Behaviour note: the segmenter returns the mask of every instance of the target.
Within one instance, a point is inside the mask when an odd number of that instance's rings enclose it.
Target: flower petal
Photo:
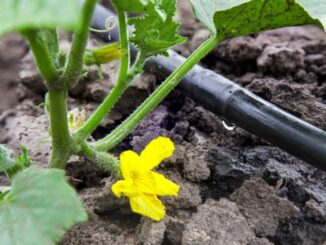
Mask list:
[[[124,151],[124,152],[120,154],[120,166],[122,174],[122,175],[124,178],[125,179],[130,179],[132,178],[131,173],[135,171],[141,165],[140,162],[140,158],[138,154],[130,150],[126,151]]]
[[[165,196],[167,195],[171,195],[176,196],[178,193],[180,188],[178,185],[164,177],[164,176],[158,173],[152,171],[144,173],[136,175],[138,176],[134,179],[134,182],[135,188],[141,192],[148,194]]]
[[[140,171],[148,171],[157,166],[160,162],[166,158],[170,157],[173,153],[175,149],[174,144],[169,138],[163,137],[159,137],[151,141],[142,152],[140,156],[141,162]]]
[[[154,177],[152,173],[154,173],[151,171],[147,171],[149,172],[141,173],[137,173],[137,175],[135,175],[134,182],[135,188],[140,191],[145,193],[148,194],[156,195],[156,189],[155,187],[156,185]]]
[[[156,195],[167,196],[165,195],[170,195],[177,196],[180,188],[180,186],[171,181],[160,174],[155,172],[152,172],[152,176],[154,177],[155,183],[155,191]]]
[[[130,198],[130,202],[131,208],[133,212],[141,214],[141,215],[149,217],[154,220],[158,221],[163,219],[165,215],[165,207],[162,203],[155,195],[141,194]]]
[[[117,196],[119,199],[121,196],[121,194],[123,194],[129,197],[137,196],[139,193],[135,187],[134,186],[132,182],[133,181],[120,180],[118,181],[112,185],[111,189],[115,196]]]

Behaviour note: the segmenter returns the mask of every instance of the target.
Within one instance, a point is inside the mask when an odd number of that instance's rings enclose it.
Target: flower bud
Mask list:
[[[110,44],[100,47],[96,49],[87,49],[85,53],[84,60],[84,64],[88,66],[95,65],[99,65],[103,64],[108,63],[121,57],[125,55],[126,51],[120,47],[120,42],[115,42],[117,43]]]
[[[80,110],[79,108],[76,108],[70,111],[69,110],[68,117],[68,125],[71,130],[74,130],[82,126],[85,121],[86,117],[86,111],[84,109]]]

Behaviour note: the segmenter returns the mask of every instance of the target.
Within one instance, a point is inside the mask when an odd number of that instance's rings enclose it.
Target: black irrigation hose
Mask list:
[[[226,120],[281,148],[320,169],[326,172],[326,132],[290,114],[250,92],[222,76],[202,67],[198,65],[192,69],[182,81],[178,88],[183,90],[195,101],[200,105]],[[145,65],[145,69],[162,78],[166,77],[174,71],[185,59],[171,50],[170,57],[155,57],[150,59]],[[94,16],[92,27],[99,29],[104,29],[104,24],[106,19],[114,14],[101,6],[97,6]],[[110,32],[110,36],[112,40],[118,40],[118,30],[116,29]],[[106,41],[110,41],[107,34],[100,36]],[[132,53],[137,52],[132,47]]]

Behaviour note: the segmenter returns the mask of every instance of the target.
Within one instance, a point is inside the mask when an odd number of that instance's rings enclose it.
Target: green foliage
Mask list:
[[[67,230],[75,224],[87,220],[87,215],[78,197],[73,188],[69,186],[65,179],[64,171],[53,169],[42,169],[30,167],[17,174],[14,178],[12,184],[12,189],[3,196],[0,202],[0,244],[5,245],[19,244],[30,245],[35,245],[56,244]]]
[[[197,17],[214,35],[218,35],[219,39],[222,40],[233,37],[255,33],[260,31],[289,26],[309,24],[321,25],[321,23],[317,18],[321,18],[321,21],[325,20],[326,3],[318,0],[298,0],[300,1],[292,0],[238,0],[222,1],[200,0],[189,0],[192,5],[194,12]],[[320,10],[315,6],[319,6]],[[302,6],[306,7],[306,11],[303,7]]]
[[[139,13],[143,13],[149,11],[156,11],[157,13],[160,17],[161,18],[165,19],[166,17],[165,13],[158,7],[159,5],[160,0],[112,0],[112,2],[117,9],[124,12]]]
[[[54,28],[58,27],[70,30],[74,30],[78,26],[79,18],[79,11],[78,0],[4,0],[0,0],[0,35],[12,31],[22,31],[28,29]]]
[[[3,145],[0,145],[0,170],[1,172],[5,171],[10,168],[11,168],[14,163],[14,159],[12,157],[12,152]]]
[[[21,146],[21,150],[22,154],[19,156],[15,158],[13,158],[13,153],[3,145],[0,145],[0,172],[2,171],[6,172],[7,176],[10,178],[14,177],[17,173],[30,166],[31,162],[27,152],[27,149],[23,146]]]
[[[130,20],[129,23],[135,27],[135,30],[130,40],[131,42],[135,43],[141,54],[145,57],[147,57],[159,54],[166,54],[166,51],[171,47],[177,44],[185,42],[187,38],[184,38],[178,35],[179,23],[173,20],[176,10],[176,0],[161,0],[157,5],[157,9],[159,9],[166,14],[166,18],[162,19],[157,12],[150,8],[147,11],[143,17],[135,18]]]

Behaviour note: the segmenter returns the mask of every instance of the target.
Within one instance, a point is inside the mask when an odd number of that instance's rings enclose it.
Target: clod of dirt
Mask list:
[[[133,137],[130,143],[131,147],[132,145],[133,150],[139,153],[145,148],[148,143],[159,136],[165,136],[169,137],[170,135],[168,131],[161,127],[160,126],[164,124],[164,120],[165,120],[168,114],[167,108],[164,106],[159,106],[154,110],[158,112],[157,113],[153,113],[148,116],[135,130],[133,134]]]
[[[282,28],[277,29],[263,32],[259,34],[256,39],[261,45],[265,47],[269,45],[287,45],[292,48],[300,48],[304,49],[306,53],[311,54],[320,52],[320,50],[325,50],[324,48],[325,41],[324,43],[325,33],[319,27],[312,25],[308,26],[302,26]]]
[[[230,40],[219,45],[217,49],[215,49],[213,53],[216,57],[226,59],[224,60],[228,61],[239,64],[243,62],[254,61],[258,58],[262,51],[262,47],[261,46],[255,39],[249,36],[243,36],[245,37],[240,37],[234,38]]]
[[[318,170],[313,167],[303,164],[284,164],[274,159],[269,159],[263,174],[265,180],[270,183],[275,183],[282,178],[285,182],[285,186],[283,186],[283,191],[286,196],[292,201],[301,206],[311,198],[312,198],[321,203],[326,202],[326,196],[323,194],[326,190],[326,173],[322,172]],[[306,176],[311,176],[307,179]]]
[[[280,225],[277,230],[276,236],[270,239],[276,244],[285,245],[291,244],[300,245],[312,244],[310,245],[325,245],[326,237],[326,226],[323,224],[317,224],[309,222],[303,219],[294,219]]]
[[[243,181],[253,176],[256,176],[260,174],[260,170],[248,164],[241,162],[237,157],[232,155],[225,150],[226,149],[221,147],[217,147],[211,149],[208,153],[207,159],[211,164],[213,169],[212,179],[212,183],[214,190],[213,196],[218,198],[227,196],[231,193],[241,185]]]
[[[192,110],[186,117],[190,124],[200,131],[203,132],[208,135],[212,133],[217,131],[218,132],[222,130],[223,129],[221,126],[220,121],[215,115],[211,113],[206,111],[205,109],[200,106],[195,106]]]
[[[241,187],[234,192],[231,196],[231,200],[238,204],[240,211],[246,218],[250,226],[258,237],[270,237],[274,235],[280,223],[293,217],[297,217],[300,210],[291,202],[284,198],[278,197],[274,188],[269,186],[268,184],[261,179],[254,178],[244,182]]]
[[[257,238],[250,228],[250,227],[246,220],[239,210],[237,204],[226,199],[224,197],[218,201],[210,199],[206,200],[206,202],[198,207],[198,212],[193,215],[186,225],[182,238],[182,244],[186,245],[205,244],[209,245],[224,244],[272,244],[265,240],[261,240]]]
[[[307,202],[306,203],[304,209],[305,213],[305,217],[308,219],[310,219],[317,223],[326,223],[326,203],[318,203],[314,200],[312,199]]]
[[[163,244],[166,244],[177,245],[181,244],[182,239],[182,235],[185,228],[185,221],[175,217],[167,217],[166,220],[166,227],[165,236]]]
[[[151,220],[147,218],[142,218],[140,223],[137,228],[136,234],[135,235],[137,244],[142,245],[155,245],[162,244],[163,241],[166,228],[166,225],[164,220],[159,222],[154,222]]]
[[[298,164],[298,159],[292,156],[276,147],[270,146],[257,146],[255,147],[249,148],[244,150],[242,154],[242,157],[245,164],[248,164],[252,166],[265,168],[266,164],[271,160],[276,160],[284,164],[282,165],[289,166],[286,164]]]
[[[183,174],[185,178],[191,181],[196,182],[200,182],[206,180],[210,177],[211,172],[208,166],[208,163],[205,158],[205,153],[197,149],[191,145],[187,147],[186,146],[185,155],[183,161]]]
[[[305,52],[301,49],[295,49],[282,46],[267,46],[264,50],[260,56],[257,60],[257,64],[259,68],[263,71],[269,71],[275,74],[287,74],[296,71],[296,69],[303,68],[304,64],[304,58]]]
[[[202,199],[200,194],[200,190],[199,186],[190,182],[185,181],[176,174],[172,174],[174,175],[166,175],[167,178],[170,179],[180,186],[180,190],[178,196],[176,197],[170,196],[162,197],[163,202],[174,209],[189,209],[197,207],[198,205],[202,203]]]

